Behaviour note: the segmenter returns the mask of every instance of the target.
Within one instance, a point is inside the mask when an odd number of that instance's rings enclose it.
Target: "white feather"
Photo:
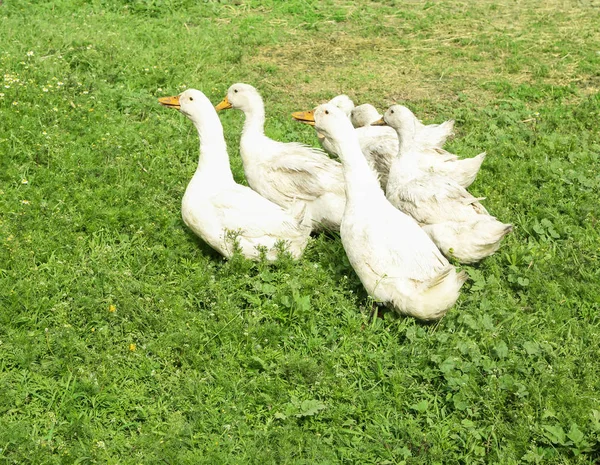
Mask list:
[[[200,157],[197,170],[188,185],[182,200],[182,217],[187,226],[197,235],[225,257],[231,257],[235,249],[235,241],[245,257],[252,259],[260,258],[260,248],[266,248],[268,261],[276,259],[278,251],[276,244],[280,241],[285,242],[291,255],[296,258],[300,257],[309,240],[310,230],[310,220],[303,211],[296,211],[295,215],[264,198],[249,188],[235,183],[231,171],[221,124],[213,106],[203,93],[190,88],[179,96],[180,111],[192,120],[198,131],[200,138]]]
[[[422,169],[448,177],[454,180],[462,186],[467,187],[474,181],[485,157],[485,153],[466,159],[459,159],[456,155],[440,148],[452,132],[454,121],[448,121],[439,125],[423,125],[408,108],[402,107],[415,126],[414,147],[419,151],[419,165]],[[378,175],[382,188],[386,188],[392,161],[397,155],[399,148],[397,132],[393,128],[386,126],[371,126],[365,125],[375,122],[381,116],[371,104],[363,104],[353,108],[350,117],[356,129],[362,151],[369,165]],[[321,134],[319,139],[324,149],[329,153],[337,155],[333,148],[333,144]],[[339,96],[329,101],[337,106],[346,101],[337,99],[344,96]]]
[[[415,122],[401,106],[396,105],[389,108],[384,117],[386,122],[397,130],[400,143],[398,155],[393,161],[386,191],[387,197],[394,206],[416,219],[446,256],[451,256],[464,263],[476,262],[494,253],[498,248],[503,237],[512,230],[512,226],[502,223],[492,216],[479,201],[483,198],[476,198],[457,182],[436,172],[424,171],[419,164],[420,148],[415,148],[414,135]],[[482,153],[479,165],[484,157]]]
[[[315,110],[315,128],[332,141],[343,162],[347,201],[340,230],[341,240],[350,262],[369,294],[401,313],[427,320],[440,318],[453,306],[459,294],[459,290],[466,278],[465,272],[457,273],[414,219],[394,208],[385,197],[374,174],[370,171],[361,152],[357,136],[350,122],[338,108],[326,103]]]
[[[326,228],[338,230],[345,204],[345,198],[342,167],[340,163],[329,158],[323,151],[298,143],[287,143],[276,141],[265,136],[264,131],[265,114],[263,101],[256,89],[250,85],[238,83],[231,86],[226,97],[233,107],[244,112],[246,118],[240,142],[240,151],[247,181],[250,187],[266,198],[285,208],[296,202],[303,202],[312,220],[314,229]]]

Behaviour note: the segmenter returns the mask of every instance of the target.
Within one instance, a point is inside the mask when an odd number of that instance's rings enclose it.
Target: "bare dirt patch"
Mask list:
[[[258,66],[275,67],[286,72],[275,73],[269,81],[275,88],[282,88],[300,104],[312,104],[340,93],[347,93],[359,102],[368,100],[384,107],[394,101],[450,101],[462,97],[481,103],[489,102],[498,96],[486,83],[503,81],[515,85],[526,83],[541,83],[553,86],[575,85],[583,97],[598,91],[597,75],[590,66],[581,66],[582,62],[594,58],[594,53],[600,54],[600,8],[573,2],[547,2],[540,6],[537,2],[527,2],[495,3],[485,2],[474,5],[458,3],[436,14],[423,9],[423,4],[404,4],[402,8],[413,15],[408,19],[382,8],[382,15],[376,26],[382,30],[374,37],[371,29],[375,26],[356,21],[322,23],[315,32],[299,29],[290,31],[290,42],[262,48],[251,59]]]

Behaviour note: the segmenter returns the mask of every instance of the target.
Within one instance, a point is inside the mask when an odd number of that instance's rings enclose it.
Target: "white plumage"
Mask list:
[[[345,198],[342,167],[340,163],[331,159],[320,150],[295,142],[286,143],[273,140],[264,134],[265,111],[262,99],[255,87],[245,84],[239,83],[231,86],[225,99],[217,106],[217,110],[229,108],[239,109],[245,113],[245,121],[240,142],[240,150],[246,178],[250,187],[271,201],[286,208],[297,202],[303,203],[312,220],[313,229],[327,228],[337,230],[340,224],[345,202]]]
[[[513,229],[511,225],[502,223],[490,215],[480,202],[481,198],[476,198],[454,180],[422,169],[419,162],[420,150],[416,148],[414,140],[415,122],[399,105],[394,105],[386,112],[384,118],[386,122],[397,130],[400,143],[398,157],[393,161],[386,191],[387,197],[393,205],[410,215],[423,225],[425,230],[445,255],[454,257],[464,263],[476,262],[494,253],[498,248],[503,237]]]
[[[352,101],[344,94],[335,97],[328,102],[341,109],[352,121],[355,126],[361,149],[370,168],[377,174],[381,186],[385,191],[387,184],[392,161],[397,155],[399,148],[397,132],[392,128],[385,126],[382,119],[377,120],[372,119],[380,115],[371,104],[364,104],[355,107]],[[415,140],[415,146],[419,151],[419,164],[422,169],[451,178],[464,187],[468,187],[474,181],[485,158],[485,153],[466,159],[461,159],[440,147],[451,133],[454,121],[448,121],[439,125],[423,125],[407,107],[401,107],[413,121],[416,129],[419,124],[420,129]],[[319,142],[328,153],[338,156],[331,141],[327,139],[324,135],[317,132]],[[295,117],[304,112],[298,112],[291,114]],[[369,125],[363,125],[366,121],[370,121]]]
[[[467,278],[465,272],[457,273],[455,269],[439,251],[427,235],[411,217],[394,208],[386,198],[375,176],[368,168],[353,127],[342,111],[330,104],[323,104],[314,111],[315,128],[332,142],[343,161],[347,200],[340,231],[341,239],[350,262],[369,294],[401,313],[428,320],[440,318],[453,306],[459,295],[460,288]]]
[[[274,261],[277,257],[277,241],[284,241],[293,257],[299,258],[307,244],[310,233],[310,219],[302,209],[298,207],[296,216],[264,198],[249,188],[235,183],[231,171],[221,123],[211,103],[203,93],[190,88],[177,97],[166,97],[158,100],[164,105],[178,109],[194,123],[200,138],[200,157],[197,170],[188,185],[182,200],[182,217],[187,226],[197,235],[225,257],[231,257],[235,249],[235,241],[244,257],[257,260],[260,256],[260,248],[266,248],[266,258]]]

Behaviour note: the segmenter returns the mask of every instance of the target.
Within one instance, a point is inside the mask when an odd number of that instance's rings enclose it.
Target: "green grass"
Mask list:
[[[600,11],[597,2],[451,2],[241,1],[116,0],[32,2],[5,0],[0,6],[0,418],[0,463],[192,463],[378,463],[382,464],[517,463],[596,463],[600,458],[600,235],[599,231]],[[267,133],[276,138],[317,144],[312,129],[293,122],[288,113],[309,108],[341,91],[383,109],[395,101],[404,102],[428,123],[456,118],[457,135],[448,148],[468,156],[487,150],[488,158],[471,192],[485,197],[489,211],[516,227],[498,253],[477,266],[465,267],[471,276],[455,308],[439,323],[427,325],[385,311],[384,318],[370,318],[372,305],[348,263],[339,240],[326,234],[314,238],[300,262],[251,263],[237,257],[227,263],[189,232],[180,218],[180,200],[198,159],[198,137],[187,119],[158,105],[156,99],[194,86],[218,103],[232,82],[250,82],[263,93],[267,107]],[[243,115],[232,111],[221,114],[236,178],[244,181],[237,147]]]

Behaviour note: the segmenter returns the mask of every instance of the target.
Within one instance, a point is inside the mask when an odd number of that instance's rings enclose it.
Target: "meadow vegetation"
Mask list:
[[[150,464],[286,463],[303,464],[597,463],[600,458],[600,174],[600,4],[596,1],[434,1],[240,0],[231,2],[179,0],[57,0],[45,2],[4,0],[0,10],[0,463],[37,464],[139,463]],[[156,99],[192,87],[202,90],[216,105],[234,81],[257,86],[266,101],[268,136],[318,145],[312,128],[293,122],[289,112],[309,109],[343,91],[358,103],[370,102],[383,109],[395,102],[406,104],[427,123],[455,118],[457,133],[447,149],[465,156],[489,153],[477,180],[470,188],[498,218],[515,226],[498,253],[475,266],[464,266],[470,277],[455,308],[437,324],[425,324],[385,311],[373,318],[373,305],[348,263],[339,239],[330,233],[314,237],[300,262],[252,263],[238,257],[226,262],[187,230],[180,217],[180,200],[199,158],[197,134],[187,118],[159,106]],[[244,182],[238,146],[243,114],[230,110],[221,114],[236,180]]]

